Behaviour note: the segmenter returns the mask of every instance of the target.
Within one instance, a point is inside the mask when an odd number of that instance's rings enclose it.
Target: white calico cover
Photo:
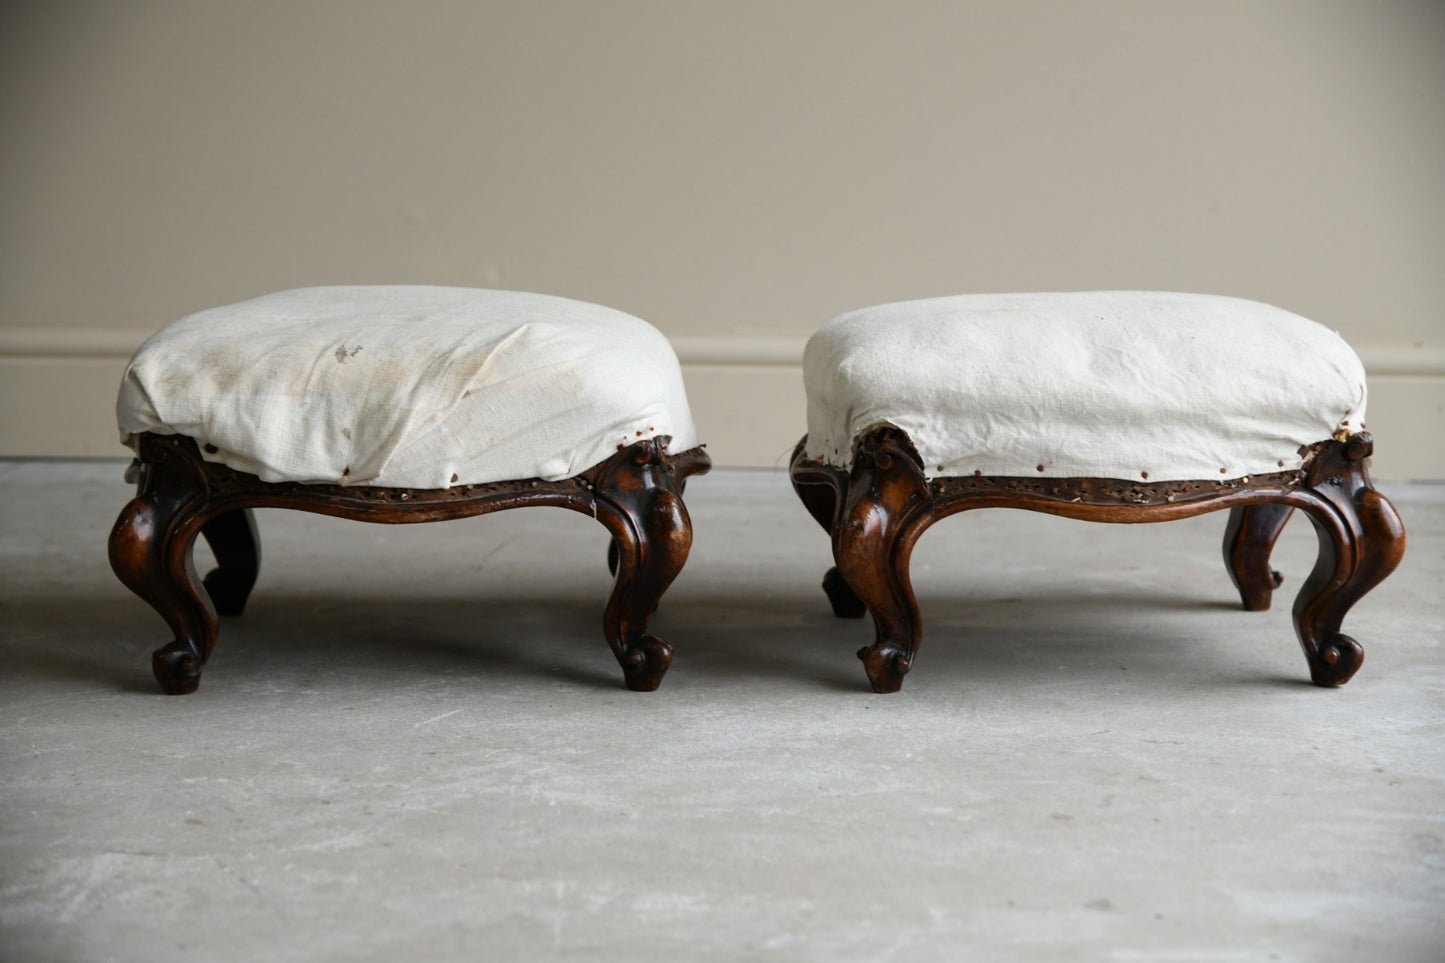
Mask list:
[[[811,337],[804,355],[804,373],[808,402],[808,455],[849,469],[854,437],[885,422],[909,433],[930,476],[983,475],[1173,480],[1227,479],[1300,467],[1300,448],[1364,426],[1366,401],[1365,372],[1355,353],[1336,333],[1302,317],[1262,303],[1219,296],[1150,292],[1089,292],[965,295],[892,304],[855,311],[834,319]]]
[[[430,489],[535,477],[554,480],[572,476],[611,456],[619,446],[657,435],[671,435],[670,451],[682,451],[698,444],[676,357],[666,339],[646,322],[607,307],[532,293],[429,286],[342,286],[289,290],[197,313],[165,327],[139,348],[125,373],[116,408],[123,442],[132,443],[139,432],[181,434],[218,449],[204,457],[267,480]]]

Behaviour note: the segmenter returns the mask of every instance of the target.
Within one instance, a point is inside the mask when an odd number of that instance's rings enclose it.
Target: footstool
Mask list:
[[[116,408],[120,433],[137,454],[129,477],[139,488],[116,522],[109,541],[110,562],[119,579],[164,617],[175,637],[153,655],[153,673],[166,693],[193,692],[217,639],[217,615],[240,615],[258,574],[259,550],[252,508],[290,508],[372,522],[411,523],[473,516],[522,506],[558,506],[594,516],[612,535],[608,561],[616,576],[602,628],[632,690],[656,689],[672,658],[672,645],[646,632],[649,615],[688,557],[692,529],[682,498],[687,477],[707,471],[710,461],[698,445],[676,358],[663,335],[636,317],[597,305],[530,293],[424,286],[349,286],[296,289],[198,313],[165,327],[139,348],[125,373]],[[211,545],[218,567],[198,579],[191,556],[198,533]]]
[[[871,307],[836,318],[811,337],[803,356],[809,430],[791,460],[791,481],[809,513],[831,534],[834,563],[823,584],[837,616],[873,615],[876,640],[858,653],[876,692],[897,691],[917,656],[923,625],[908,573],[911,550],[923,531],[940,519],[973,508],[1008,507],[1100,522],[1155,522],[1230,509],[1224,545],[1225,562],[1247,609],[1264,610],[1281,579],[1268,565],[1272,546],[1295,508],[1308,515],[1319,535],[1319,557],[1293,605],[1294,623],[1315,684],[1340,686],[1360,668],[1363,648],[1339,629],[1350,607],[1397,566],[1405,550],[1405,533],[1392,505],[1368,480],[1372,438],[1365,430],[1366,380],[1359,359],[1338,335],[1305,318],[1255,301],[1148,291],[957,296]]]

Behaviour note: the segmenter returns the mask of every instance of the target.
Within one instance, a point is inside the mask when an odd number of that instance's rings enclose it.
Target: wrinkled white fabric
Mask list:
[[[808,402],[808,455],[849,469],[853,438],[882,422],[908,432],[930,476],[983,475],[1175,480],[1227,479],[1300,467],[1299,448],[1364,426],[1366,392],[1363,365],[1339,335],[1302,317],[1262,303],[1217,296],[1148,292],[1084,292],[953,296],[872,307],[839,316],[816,333],[805,348],[804,371]]]
[[[206,458],[275,481],[429,488],[536,477],[555,480],[572,476],[611,456],[619,446],[657,435],[669,435],[674,453],[698,445],[676,355],[660,332],[635,317],[602,306],[532,293],[429,286],[344,286],[289,290],[194,314],[163,329],[139,347],[124,376],[116,408],[123,442],[142,432],[185,435],[217,449]]]

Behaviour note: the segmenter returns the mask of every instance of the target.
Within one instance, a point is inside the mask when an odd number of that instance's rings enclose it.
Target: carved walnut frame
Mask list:
[[[1140,483],[1114,479],[962,476],[926,479],[920,458],[905,432],[886,425],[856,439],[851,472],[806,457],[801,441],[790,464],[793,487],[809,512],[831,536],[835,564],[822,583],[836,616],[857,618],[870,611],[875,622],[875,641],[858,652],[875,692],[897,692],[917,653],[922,635],[921,617],[908,574],[911,552],[920,535],[936,521],[964,510],[989,507],[1019,508],[1090,521],[1131,523],[1165,521],[1228,508],[1230,515],[1223,546],[1226,565],[1247,610],[1265,610],[1282,578],[1268,566],[1271,549],[1296,507],[1308,515],[1318,533],[1319,555],[1293,606],[1293,619],[1314,683],[1325,687],[1345,684],[1363,663],[1363,647],[1338,630],[1350,607],[1396,568],[1405,552],[1405,533],[1393,505],[1370,484],[1367,468],[1374,442],[1367,432],[1345,435],[1309,447],[1302,469],[1230,480]]]
[[[656,689],[672,660],[672,645],[646,632],[648,617],[687,559],[692,539],[690,520],[682,499],[687,477],[707,472],[711,461],[700,447],[674,455],[666,452],[667,436],[636,442],[575,477],[560,481],[530,479],[436,489],[415,489],[262,482],[255,476],[204,460],[189,437],[144,434],[127,480],[137,482],[137,495],[121,512],[108,541],[111,566],[122,582],[163,616],[175,639],[153,653],[152,670],[165,693],[184,694],[194,691],[218,637],[217,615],[240,615],[256,579],[261,558],[252,508],[289,508],[372,522],[411,523],[460,518],[526,506],[558,506],[596,517],[612,535],[607,562],[617,578],[603,617],[604,634],[622,668],[627,687],[641,692]],[[197,577],[192,552],[198,533],[211,545],[218,566],[203,579]]]

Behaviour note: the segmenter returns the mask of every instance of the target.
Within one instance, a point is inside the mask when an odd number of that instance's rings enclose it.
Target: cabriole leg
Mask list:
[[[203,591],[191,558],[206,490],[197,472],[185,464],[184,454],[174,449],[143,451],[149,460],[140,466],[139,493],[121,512],[110,536],[108,548],[112,568],[123,583],[156,610],[173,632],[173,641],[152,653],[153,675],[167,694],[186,694],[194,691],[217,638],[216,614],[208,593]]]
[[[1283,581],[1281,574],[1270,567],[1269,560],[1273,547],[1294,510],[1289,505],[1277,503],[1264,503],[1231,509],[1223,543],[1223,552],[1227,571],[1240,594],[1245,610],[1263,611],[1270,608],[1272,593]]]
[[[252,509],[238,509],[215,516],[204,524],[201,531],[216,558],[217,566],[203,578],[203,583],[219,615],[241,616],[258,574],[260,562],[259,537]]]
[[[1310,467],[1307,511],[1318,533],[1319,551],[1317,562],[1293,605],[1297,633],[1310,667],[1312,681],[1324,687],[1347,683],[1363,662],[1363,649],[1357,641],[1339,631],[1346,614],[1354,604],[1397,567],[1405,551],[1405,532],[1393,505],[1369,482],[1367,464],[1374,445],[1368,433],[1357,433],[1342,444],[1323,450]]]
[[[898,692],[921,643],[922,621],[909,576],[909,562],[914,542],[931,521],[931,498],[920,467],[909,450],[888,434],[870,436],[859,443],[843,510],[833,532],[835,561],[839,573],[874,618],[875,642],[858,652],[875,693]]]
[[[795,493],[809,513],[831,537],[836,523],[836,510],[840,498],[831,484],[801,482],[793,476],[792,483]],[[839,572],[838,567],[829,567],[823,578],[822,587],[827,596],[835,616],[842,618],[861,618],[868,609],[853,591]],[[803,456],[804,446],[801,442],[795,449],[792,460],[796,465]]]
[[[616,581],[604,615],[604,633],[622,668],[627,688],[638,691],[656,690],[672,661],[673,645],[646,632],[648,621],[660,598],[686,562],[692,541],[690,518],[681,497],[682,475],[663,449],[665,438],[633,446],[602,465],[595,487],[597,517],[613,535]],[[691,471],[706,470],[695,463],[688,466]]]

